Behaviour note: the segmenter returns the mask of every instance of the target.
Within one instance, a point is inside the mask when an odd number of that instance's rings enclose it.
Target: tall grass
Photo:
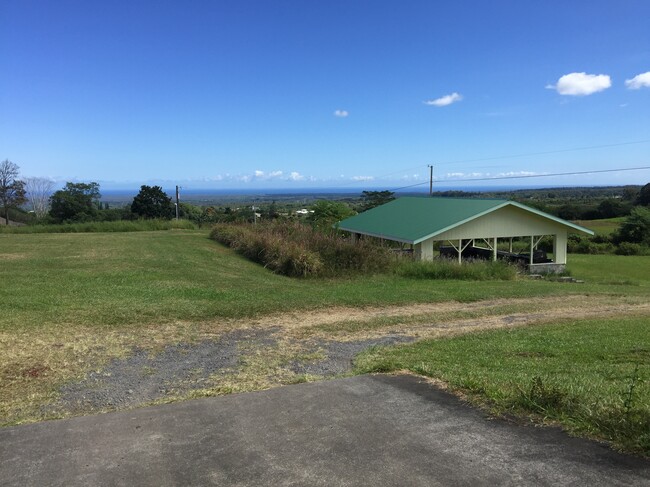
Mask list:
[[[432,262],[419,262],[406,258],[398,259],[389,249],[369,240],[361,240],[354,243],[338,234],[326,234],[299,223],[288,223],[268,222],[256,225],[244,224],[216,224],[211,233],[211,238],[227,245],[246,257],[280,274],[294,277],[319,276],[343,276],[353,274],[368,274],[394,272],[401,277],[420,279],[448,279],[481,281],[486,280],[513,280],[517,274],[516,267],[502,262],[471,261],[461,264],[447,260],[436,260]]]
[[[0,233],[19,234],[54,233],[75,233],[118,232],[155,231],[161,230],[180,229],[196,229],[195,224],[187,220],[156,220],[129,220],[79,223],[57,224],[18,226],[0,226]]]
[[[479,260],[465,261],[461,264],[447,259],[436,259],[438,260],[424,262],[403,260],[397,268],[398,274],[404,277],[419,279],[448,279],[482,281],[491,280],[512,280],[516,278],[517,274],[517,266],[500,261],[487,261]]]
[[[326,234],[299,223],[285,223],[269,222],[255,225],[245,224],[218,224],[213,227],[211,238],[227,245],[251,260],[257,262],[278,273],[292,277],[325,276],[331,277],[359,273],[373,273],[386,271],[390,269],[393,261],[389,250],[368,242],[353,243],[337,234]]]

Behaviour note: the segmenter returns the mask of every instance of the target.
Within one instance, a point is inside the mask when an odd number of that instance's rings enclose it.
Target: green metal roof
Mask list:
[[[593,234],[592,231],[567,221],[515,202],[499,199],[430,198],[426,197],[403,197],[357,215],[341,221],[338,226],[339,229],[407,243],[417,243],[507,205],[513,205],[517,207],[567,226],[579,232]]]

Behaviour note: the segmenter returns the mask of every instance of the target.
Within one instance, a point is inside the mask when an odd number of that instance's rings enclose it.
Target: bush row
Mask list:
[[[568,240],[567,249],[569,253],[586,254],[606,254],[629,255],[650,255],[650,247],[642,243],[626,242],[616,242],[607,236],[603,236],[597,235],[593,237],[584,236],[570,235]]]

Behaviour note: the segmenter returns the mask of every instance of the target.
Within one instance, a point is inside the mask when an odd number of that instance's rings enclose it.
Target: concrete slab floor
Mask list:
[[[650,485],[650,461],[617,453],[598,443],[569,437],[557,428],[524,427],[501,420],[492,420],[452,396],[425,383],[417,377],[373,375],[291,386],[260,392],[212,398],[106,414],[0,429],[0,486],[70,486],[275,485],[347,486],[352,485],[438,486],[517,485]]]

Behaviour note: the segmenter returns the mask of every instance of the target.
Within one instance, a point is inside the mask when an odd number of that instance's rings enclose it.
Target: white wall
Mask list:
[[[435,240],[452,240],[476,238],[512,237],[538,235],[555,235],[563,232],[566,236],[566,227],[561,224],[513,206],[507,206],[435,236]]]

